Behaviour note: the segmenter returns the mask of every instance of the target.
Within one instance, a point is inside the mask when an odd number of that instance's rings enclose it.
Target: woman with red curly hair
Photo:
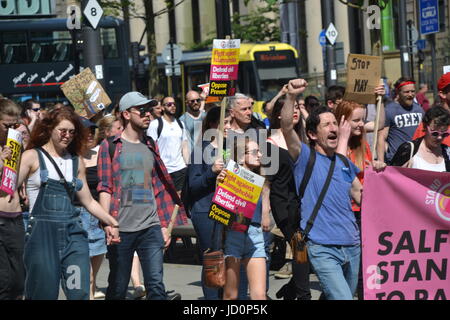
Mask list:
[[[79,160],[86,143],[85,132],[78,115],[68,108],[60,108],[52,111],[35,126],[27,150],[23,154],[19,173],[18,186],[27,178],[27,191],[30,201],[30,222],[27,230],[24,254],[24,261],[26,269],[25,299],[57,300],[60,282],[62,279],[62,287],[67,298],[73,300],[89,300],[89,278],[90,274],[88,240],[86,233],[83,229],[79,215],[73,204],[75,194],[86,209],[104,223],[114,227],[113,231],[107,235],[109,242],[120,242],[117,221],[104,210],[92,197],[87,186],[84,162]]]

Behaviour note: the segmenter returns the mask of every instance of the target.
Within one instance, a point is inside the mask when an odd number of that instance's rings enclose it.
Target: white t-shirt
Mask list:
[[[163,122],[163,126],[159,139],[157,134],[158,128],[158,120],[156,119],[151,122],[146,134],[153,138],[157,142],[161,158],[166,166],[168,173],[172,173],[187,168],[182,155],[182,142],[188,139],[185,129],[181,129],[177,121],[175,119],[171,124],[163,118],[161,118]]]
[[[412,167],[412,168],[425,170],[437,172],[445,172],[446,170],[445,164],[445,160],[442,160],[440,163],[436,164],[432,164],[428,162],[417,154],[411,159],[413,160]]]

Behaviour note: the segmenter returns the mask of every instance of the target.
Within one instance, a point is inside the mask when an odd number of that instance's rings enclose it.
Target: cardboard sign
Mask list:
[[[381,58],[377,56],[373,56],[354,54],[349,54],[347,61],[347,83],[344,100],[354,101],[363,104],[371,104],[376,103],[376,95],[374,94],[374,90],[379,84],[381,76]]]
[[[76,112],[81,116],[89,118],[93,117],[95,114],[104,109],[112,102],[103,88],[89,68],[83,69],[83,71],[66,82],[61,87],[62,91],[74,107]]]
[[[362,203],[362,245],[364,292],[364,300],[448,300],[450,296],[450,270],[448,266],[450,247],[450,173],[393,167],[387,167],[381,174],[368,167],[365,171],[364,182],[364,197]]]
[[[222,184],[219,184],[216,190],[209,213],[209,218],[217,221],[229,227],[233,230],[243,232],[247,231],[255,211],[262,189],[264,182],[264,178],[240,166],[231,159],[227,166],[227,175]]]
[[[11,195],[17,190],[17,174],[18,172],[21,153],[22,141],[22,134],[18,131],[10,128],[8,131],[7,141],[6,145],[10,148],[12,152],[11,159],[5,159],[4,162],[2,177],[0,189],[1,190]]]
[[[228,96],[232,96],[235,94],[235,90],[233,81],[238,79],[238,70],[240,50],[240,39],[215,39],[213,42],[213,47],[210,72],[210,86],[209,95],[219,97]]]

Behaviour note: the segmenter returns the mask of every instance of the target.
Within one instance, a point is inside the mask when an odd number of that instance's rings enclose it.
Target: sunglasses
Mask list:
[[[152,109],[152,106],[144,106],[142,107],[134,107],[139,113],[140,117],[145,117],[147,113],[150,113]]]
[[[31,110],[36,112],[40,111],[40,108],[32,108]]]
[[[449,136],[450,134],[449,130],[445,131],[443,131],[431,130],[429,127],[428,130],[431,136],[436,137],[442,136],[442,138],[445,138]]]
[[[3,123],[3,127],[4,125],[5,129],[9,129],[9,128],[13,129],[17,129],[20,125],[19,123],[12,123],[6,124],[8,123]]]
[[[175,102],[167,102],[169,103],[165,103],[162,105],[170,107],[171,106],[175,106],[176,105]]]
[[[201,99],[194,99],[192,100],[188,100],[189,103],[196,103],[194,102],[199,103],[201,102]]]

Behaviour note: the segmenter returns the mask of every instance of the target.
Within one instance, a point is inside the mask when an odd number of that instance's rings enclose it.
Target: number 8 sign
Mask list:
[[[89,0],[83,12],[85,16],[94,29],[96,29],[99,22],[103,14],[103,11],[97,0]]]

